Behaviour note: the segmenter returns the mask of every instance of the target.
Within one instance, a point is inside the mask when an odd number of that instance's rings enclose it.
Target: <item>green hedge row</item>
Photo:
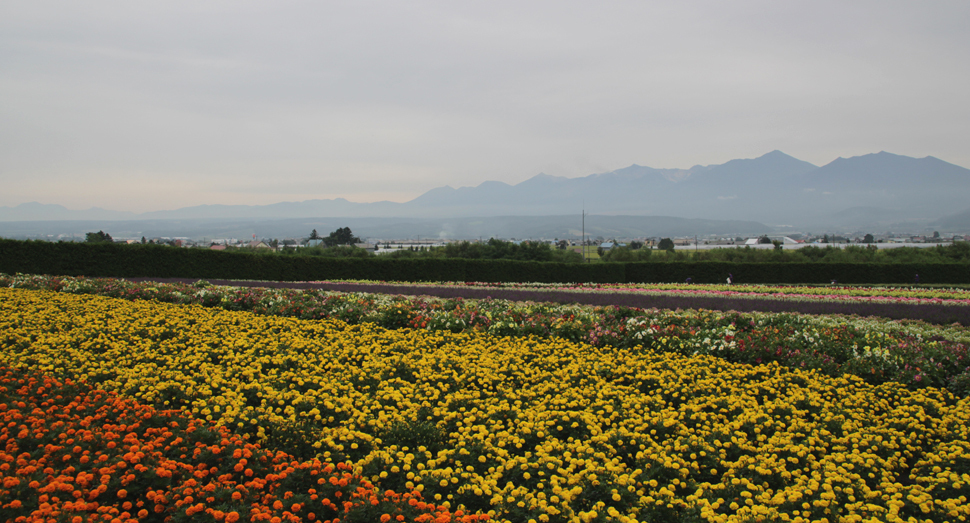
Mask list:
[[[445,259],[386,259],[378,257],[349,259],[214,251],[203,249],[184,249],[153,245],[129,245],[0,240],[0,272],[100,277],[147,277],[293,281],[355,279],[396,281],[567,282],[629,283],[646,282],[683,282],[688,278],[697,283],[723,283],[731,273],[736,283],[829,283],[833,280],[847,284],[912,284],[918,274],[920,283],[970,284],[970,264],[962,263],[797,263],[659,262],[571,264],[564,263],[499,260]]]
[[[760,263],[722,262],[672,262],[668,263],[626,263],[626,277],[628,282],[683,282],[688,278],[697,283],[725,283],[730,273],[735,283],[829,284],[833,281],[846,284],[910,284],[917,283],[956,284],[970,283],[970,264],[962,263],[838,263],[784,262]]]

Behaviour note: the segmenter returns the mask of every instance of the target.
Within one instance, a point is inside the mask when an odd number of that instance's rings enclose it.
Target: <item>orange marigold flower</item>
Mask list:
[[[239,520],[239,516],[238,512],[234,511],[227,513],[225,518],[226,522],[227,523],[234,523]]]
[[[124,489],[120,489],[117,493],[118,498],[124,499],[127,495],[127,491]]]
[[[380,518],[381,523],[386,523],[390,521],[391,520],[391,516],[389,514],[385,513],[381,515]]]

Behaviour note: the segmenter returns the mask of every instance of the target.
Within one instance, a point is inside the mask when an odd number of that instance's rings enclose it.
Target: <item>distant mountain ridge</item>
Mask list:
[[[569,178],[539,174],[515,185],[490,180],[473,187],[437,187],[406,203],[386,202],[356,203],[341,199],[317,199],[257,206],[233,205],[206,205],[137,214],[96,209],[71,211],[59,206],[33,203],[12,207],[0,207],[0,221],[95,219],[107,220],[274,219],[325,217],[359,217],[444,218],[512,216],[551,216],[587,212],[604,215],[666,216],[696,219],[756,221],[771,224],[837,225],[842,220],[856,220],[875,226],[901,222],[925,223],[965,211],[970,197],[970,170],[933,157],[915,158],[883,152],[848,158],[840,158],[820,167],[775,150],[757,158],[732,160],[723,164],[691,167],[686,169],[659,169],[637,165],[576,178]]]

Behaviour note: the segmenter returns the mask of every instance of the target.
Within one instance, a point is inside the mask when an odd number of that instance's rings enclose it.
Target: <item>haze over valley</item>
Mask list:
[[[313,228],[339,227],[350,218],[359,232],[372,237],[476,238],[481,237],[574,237],[580,234],[579,218],[584,208],[590,216],[590,233],[620,237],[731,234],[753,234],[787,230],[894,231],[917,232],[933,227],[960,232],[970,229],[970,170],[932,157],[918,159],[884,152],[836,160],[819,167],[776,150],[754,159],[735,159],[722,164],[675,169],[660,169],[636,165],[612,171],[574,178],[540,174],[514,185],[489,180],[472,187],[438,187],[408,202],[353,203],[344,199],[312,199],[258,206],[203,205],[171,210],[136,213],[102,209],[70,210],[61,206],[36,202],[0,208],[0,234],[25,237],[76,233],[81,229],[114,229],[116,235],[133,234],[203,237],[258,235],[297,236]]]

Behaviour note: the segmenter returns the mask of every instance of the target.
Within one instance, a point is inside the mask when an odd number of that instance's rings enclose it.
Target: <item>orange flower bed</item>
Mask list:
[[[148,521],[171,522],[197,520],[233,523],[241,520],[274,523],[309,521],[331,522],[354,521],[474,522],[488,520],[488,515],[468,515],[423,501],[418,492],[381,491],[355,473],[350,465],[296,460],[286,453],[262,449],[219,427],[188,418],[178,411],[161,411],[120,396],[71,382],[0,368],[0,511],[7,522],[112,522]]]

